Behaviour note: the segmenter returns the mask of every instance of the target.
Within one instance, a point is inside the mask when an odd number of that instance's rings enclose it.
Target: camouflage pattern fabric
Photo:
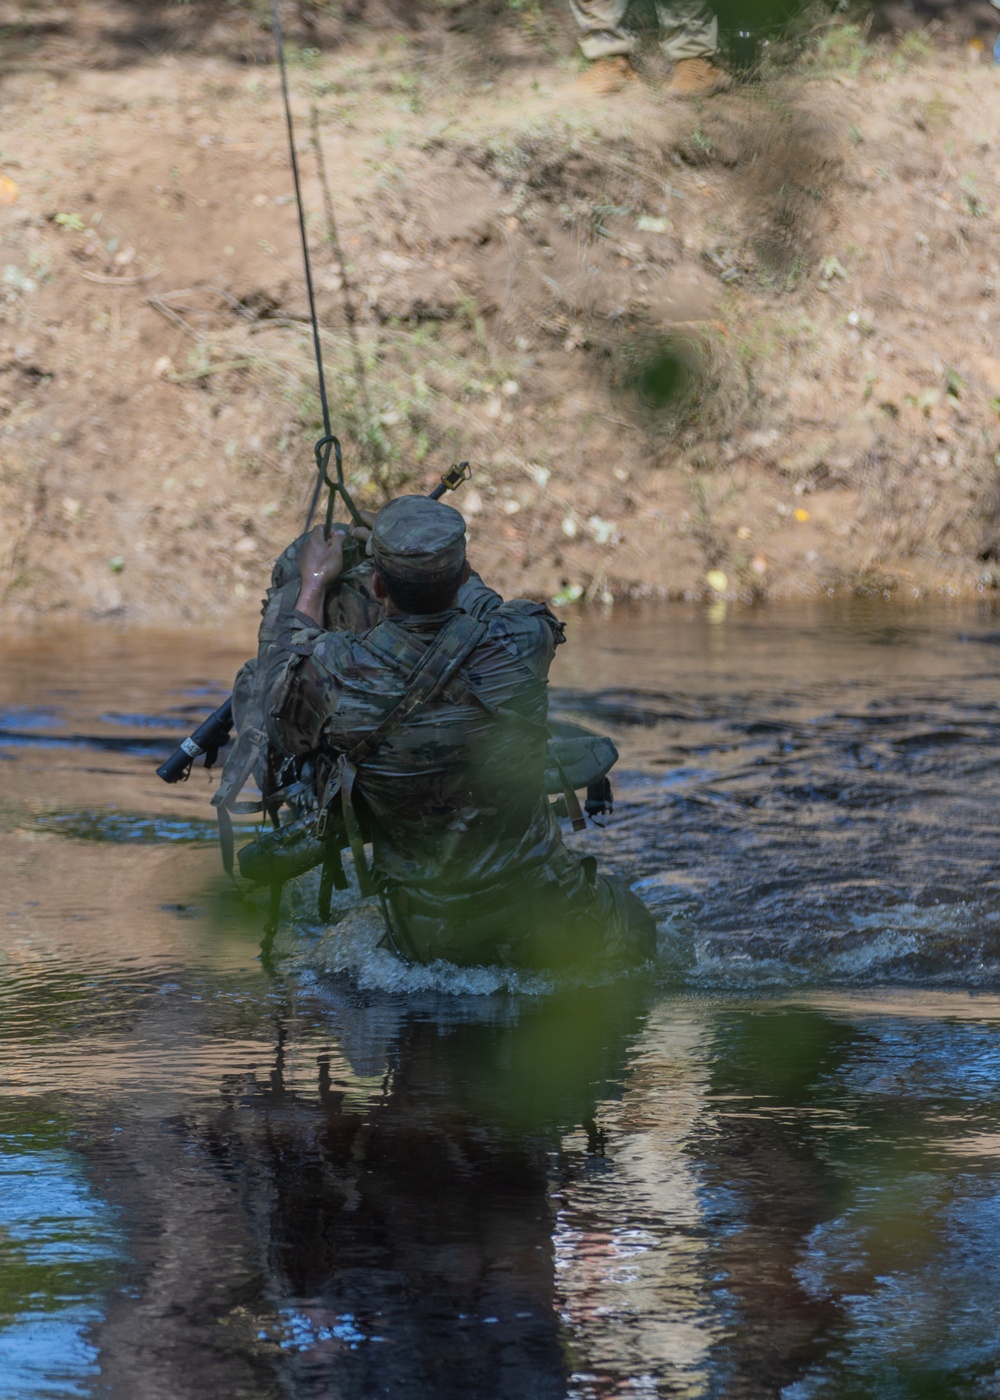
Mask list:
[[[452,689],[414,714],[359,771],[358,789],[372,817],[375,868],[390,880],[446,894],[457,887],[472,890],[506,875],[512,861],[525,868],[546,862],[560,837],[543,800],[547,711],[546,676],[563,628],[542,604],[505,603],[475,576],[460,589],[459,606],[474,618],[489,617],[488,635],[466,666],[467,678],[488,705],[506,708],[507,718],[490,713],[481,702],[459,699]],[[271,650],[266,728],[269,741],[282,751],[305,754],[322,748],[333,755],[350,751],[397,706],[407,686],[406,647],[422,653],[453,614],[394,616],[362,635],[321,629],[292,620],[281,642]]]
[[[272,571],[271,585],[262,604],[262,618],[258,634],[258,657],[244,664],[234,682],[233,707],[236,740],[226,760],[218,788],[212,800],[214,806],[232,808],[251,774],[262,791],[267,783],[267,747],[264,729],[265,707],[265,685],[273,649],[288,628],[300,587],[298,558],[307,536],[301,535],[279,556]],[[332,631],[365,632],[381,620],[385,609],[371,595],[370,584],[375,565],[364,557],[344,572],[327,594],[325,613],[326,627]]]
[[[370,536],[369,551],[378,569],[386,571],[397,579],[421,582],[455,577],[465,562],[465,521],[460,512],[446,503],[426,496],[404,495],[390,501],[377,513]]]
[[[700,57],[712,58],[718,50],[718,20],[700,0],[655,0],[660,32],[660,46],[667,58],[675,63],[684,59]],[[636,48],[637,38],[626,26],[629,0],[570,0],[571,9],[582,32],[580,47],[585,57],[594,60],[604,57],[629,54]]]
[[[458,609],[487,624],[484,638],[443,692],[411,714],[357,770],[354,792],[372,834],[373,866],[388,904],[391,931],[401,953],[423,961],[440,955],[463,961],[563,962],[585,955],[647,957],[654,933],[651,917],[632,895],[568,853],[545,793],[548,670],[563,628],[544,605],[523,601],[505,602],[475,575],[458,591]],[[265,732],[270,743],[281,751],[302,754],[323,750],[332,757],[354,750],[400,703],[415,665],[456,610],[432,615],[394,615],[365,632],[320,630],[308,619],[288,613],[259,678],[266,699]]]

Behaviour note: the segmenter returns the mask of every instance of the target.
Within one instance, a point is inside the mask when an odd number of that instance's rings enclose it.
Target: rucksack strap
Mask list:
[[[562,794],[566,807],[566,813],[571,822],[573,832],[579,832],[585,830],[586,822],[576,793],[561,763],[557,762],[557,767],[562,785]]]
[[[384,622],[366,635],[363,640],[365,648],[394,670],[408,676],[420,666],[426,654],[427,646],[423,646],[402,627],[394,627],[387,633]],[[459,703],[473,701],[482,704],[482,699],[472,687],[468,675],[460,669],[438,692]]]
[[[460,613],[450,620],[426,650],[410,678],[403,696],[396,706],[371,733],[357,743],[345,756],[346,760],[355,765],[373,756],[385,741],[417,708],[427,703],[444,688],[484,637],[487,629],[485,624],[464,613]]]
[[[364,838],[354,801],[354,789],[359,766],[372,757],[393,733],[419,708],[434,699],[449,683],[486,634],[487,626],[462,612],[450,620],[421,656],[401,699],[377,727],[340,757],[335,771],[326,785],[317,821],[317,834],[325,832],[331,803],[339,790],[345,827],[353,855],[359,886],[366,896],[375,892],[374,882],[364,855]]]

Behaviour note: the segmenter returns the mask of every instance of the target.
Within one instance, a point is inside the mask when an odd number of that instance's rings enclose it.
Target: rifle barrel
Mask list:
[[[217,749],[225,743],[231,733],[233,725],[232,695],[203,722],[174,752],[156,771],[159,778],[168,783],[176,783],[186,778],[194,759],[211,749]]]

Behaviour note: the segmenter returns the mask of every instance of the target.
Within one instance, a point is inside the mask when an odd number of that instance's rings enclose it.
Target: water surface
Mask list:
[[[373,911],[345,897],[335,931],[318,928],[309,887],[288,903],[278,966],[268,973],[257,956],[261,908],[225,894],[212,841],[209,774],[171,790],[154,779],[154,765],[224,694],[249,642],[103,631],[8,638],[0,658],[0,1372],[9,1397],[311,1397],[974,1396],[999,1394],[1000,974],[996,845],[999,629],[988,613],[833,604],[799,612],[644,611],[579,621],[553,673],[556,707],[612,733],[622,752],[614,818],[575,842],[627,876],[656,910],[663,946],[655,969],[597,985],[451,969],[404,969],[379,950]]]

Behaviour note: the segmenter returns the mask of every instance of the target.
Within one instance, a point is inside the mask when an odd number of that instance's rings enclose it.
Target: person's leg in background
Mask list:
[[[674,71],[667,90],[677,96],[688,97],[706,96],[730,86],[730,77],[717,65],[718,41],[718,19],[701,0],[656,0],[662,51],[674,65]]]
[[[636,46],[636,38],[624,25],[629,0],[570,0],[570,5],[575,19],[582,32],[580,47],[585,58],[592,60],[615,56],[626,56],[632,53]]]

